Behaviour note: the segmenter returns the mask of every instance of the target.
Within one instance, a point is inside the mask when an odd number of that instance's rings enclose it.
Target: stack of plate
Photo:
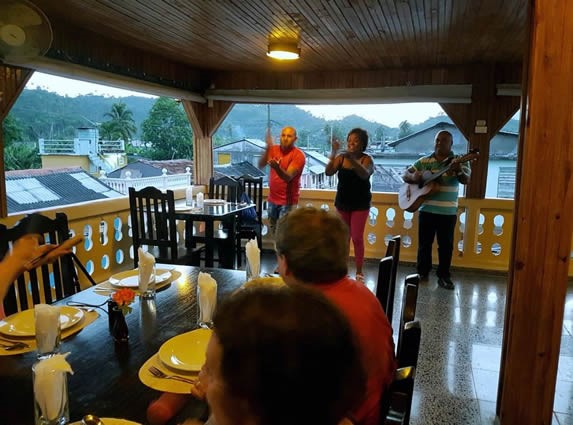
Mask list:
[[[29,309],[24,311],[13,314],[0,321],[0,334],[10,337],[33,338],[35,337],[35,328],[34,309]],[[60,322],[62,332],[66,330],[71,329],[82,321],[85,315],[84,311],[78,308],[67,306],[60,306]]]
[[[211,329],[196,329],[196,330],[175,336],[164,343],[158,352],[158,356],[162,364],[166,367],[175,371],[179,374],[197,374],[205,362],[205,356],[207,345],[212,333]]]

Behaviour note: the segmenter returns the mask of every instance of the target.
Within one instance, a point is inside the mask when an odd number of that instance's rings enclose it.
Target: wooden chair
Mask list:
[[[189,265],[199,265],[199,253],[203,247],[193,247],[188,248],[178,243],[177,236],[177,222],[175,217],[174,192],[168,189],[165,193],[154,187],[146,187],[138,191],[130,186],[129,194],[130,209],[134,256],[134,266],[138,268],[138,247],[147,246],[150,253],[155,256],[156,262],[172,264]]]
[[[402,358],[398,360],[405,365],[398,368],[395,374],[395,379],[385,394],[381,402],[381,424],[390,425],[408,425],[410,417],[414,386],[421,336],[421,325],[419,321],[412,321],[404,324],[404,328],[400,329],[403,336],[403,343]]]
[[[375,294],[385,312],[387,311],[389,300],[389,295],[393,265],[393,256],[388,256],[381,259],[379,263],[377,283],[376,287]]]
[[[242,193],[246,194],[255,206],[256,217],[256,221],[250,221],[244,220],[240,216],[236,236],[237,267],[241,267],[242,263],[242,239],[252,239],[256,238],[259,248],[262,249],[262,229],[263,225],[262,218],[263,194],[263,178],[261,177],[256,178],[251,176],[243,176],[239,178],[242,190]]]
[[[400,254],[401,236],[398,235],[393,237],[389,242],[385,256],[391,256],[393,260],[390,282],[388,286],[388,295],[387,302],[385,310],[387,316],[390,322],[392,322],[393,314],[393,309],[395,293],[396,280],[397,272],[399,261]]]
[[[43,265],[22,274],[17,279],[10,287],[4,300],[4,310],[7,315],[31,308],[34,304],[43,303],[51,303],[77,293],[81,290],[79,281],[74,262],[76,261],[91,283],[96,284],[89,274],[73,253],[59,257],[54,263]],[[4,258],[9,252],[13,243],[20,238],[29,234],[39,234],[43,236],[45,243],[58,244],[70,238],[67,216],[63,213],[57,213],[54,220],[39,214],[32,214],[23,218],[10,229],[0,224],[0,258]]]
[[[224,176],[217,179],[210,177],[208,195],[209,199],[223,199],[229,202],[238,203],[242,189],[239,181],[231,177],[227,176]]]
[[[402,301],[402,308],[400,316],[400,322],[398,336],[398,340],[396,348],[396,357],[398,361],[399,367],[409,366],[412,364],[407,364],[402,361],[404,345],[403,338],[404,340],[403,331],[407,323],[415,320],[415,314],[416,314],[418,290],[419,278],[419,274],[413,274],[406,277],[404,285]]]

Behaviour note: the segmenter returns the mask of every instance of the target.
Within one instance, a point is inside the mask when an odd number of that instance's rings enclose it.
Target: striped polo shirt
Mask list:
[[[438,179],[439,186],[439,190],[435,193],[427,197],[419,210],[425,212],[444,215],[456,215],[458,206],[459,180],[454,172],[447,172]],[[424,171],[428,170],[434,173],[446,168],[449,161],[441,162],[436,159],[434,153],[417,160],[412,166],[416,171]],[[461,164],[463,172],[469,176],[471,172],[469,162]],[[449,158],[454,158],[459,156],[450,152]]]

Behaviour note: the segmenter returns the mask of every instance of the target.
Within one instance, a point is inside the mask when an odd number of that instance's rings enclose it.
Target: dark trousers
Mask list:
[[[435,236],[437,236],[439,264],[436,273],[438,277],[450,278],[450,269],[453,250],[454,232],[457,219],[457,215],[444,215],[425,212],[419,212],[419,219],[418,242],[417,265],[417,270],[420,275],[427,275],[432,268],[432,247]]]

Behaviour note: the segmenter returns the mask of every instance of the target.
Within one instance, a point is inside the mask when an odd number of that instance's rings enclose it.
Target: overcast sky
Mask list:
[[[330,120],[340,119],[353,114],[363,117],[371,121],[378,122],[393,127],[397,127],[401,121],[407,120],[414,124],[422,122],[429,117],[437,115],[443,111],[438,103],[406,103],[408,104],[362,105],[300,105],[298,106],[316,116]],[[133,95],[148,97],[156,97],[148,94],[119,89],[102,85],[64,78],[35,72],[26,86],[31,89],[39,87],[52,92],[73,97],[80,95],[92,94],[113,97],[121,97]]]

